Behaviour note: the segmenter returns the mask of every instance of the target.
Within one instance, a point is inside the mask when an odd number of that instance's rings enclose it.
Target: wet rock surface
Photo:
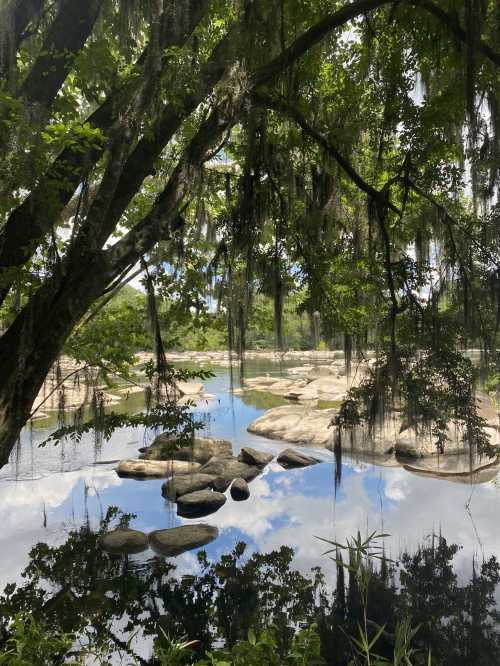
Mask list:
[[[212,485],[217,491],[224,492],[235,478],[241,477],[247,482],[252,480],[260,474],[261,470],[259,467],[242,462],[234,458],[222,458],[215,456],[208,461],[205,465],[200,468],[200,473],[214,475],[215,479]]]
[[[140,531],[128,528],[118,528],[103,535],[101,542],[103,549],[108,552],[114,554],[133,554],[142,552],[148,548],[148,535]]]
[[[162,495],[172,501],[176,501],[180,496],[210,487],[216,477],[212,475],[201,473],[193,473],[195,474],[183,475],[175,475],[165,483],[162,486]]]
[[[406,471],[435,478],[467,483],[474,482],[483,482],[493,479],[498,472],[498,466],[500,459],[498,455],[490,456],[471,455],[462,453],[456,454],[439,455],[417,458],[410,461],[402,459],[398,460]]]
[[[177,439],[169,435],[159,435],[149,447],[143,449],[139,457],[146,460],[184,460],[191,461],[203,464],[215,456],[221,457],[231,457],[233,452],[231,442],[223,439],[217,438],[195,437],[190,444],[180,444]]]
[[[120,462],[116,470],[119,477],[146,478],[162,478],[178,474],[190,474],[197,471],[202,466],[198,463],[194,462],[171,460],[165,461],[130,459],[125,459]]]
[[[305,467],[319,463],[319,460],[290,448],[288,448],[281,452],[277,459],[277,462],[286,469]]]
[[[205,489],[186,494],[178,498],[177,503],[177,511],[178,515],[189,518],[202,517],[214,513],[224,505],[226,501],[226,496],[219,492]]]
[[[153,551],[161,555],[169,557],[176,556],[184,552],[207,545],[213,541],[218,537],[219,532],[216,527],[203,524],[197,524],[195,525],[187,525],[174,528],[155,531],[149,534],[149,544]]]
[[[274,455],[249,447],[242,448],[238,457],[238,461],[251,465],[259,467],[265,467],[274,457]]]
[[[242,478],[238,478],[233,481],[230,490],[231,496],[233,500],[238,501],[244,501],[250,497],[250,490],[248,485],[246,481]]]

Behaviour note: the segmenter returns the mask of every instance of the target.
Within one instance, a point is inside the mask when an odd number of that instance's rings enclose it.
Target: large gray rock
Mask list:
[[[239,501],[243,501],[249,498],[250,494],[249,486],[245,480],[241,478],[236,478],[233,482],[230,489],[232,500]]]
[[[166,461],[145,460],[127,459],[120,462],[116,470],[119,477],[148,478],[163,478],[171,476],[175,474],[189,474],[197,471],[201,465],[193,462],[172,460]]]
[[[224,492],[229,486],[233,479],[240,477],[247,481],[249,481],[257,477],[261,471],[259,467],[241,462],[235,458],[227,458],[213,457],[200,469],[200,473],[212,475],[216,477],[211,486],[220,492]]]
[[[319,366],[315,366],[308,370],[306,377],[311,380],[314,380],[323,377],[329,377],[333,376],[336,377],[338,372],[337,368],[330,365],[321,365]]]
[[[176,501],[178,497],[183,495],[210,487],[216,477],[212,475],[201,473],[195,473],[188,475],[175,475],[162,485],[162,495],[167,498],[173,501]]]
[[[174,438],[170,435],[163,434],[158,436],[153,442],[150,447],[143,449],[139,458],[149,460],[185,460],[197,462],[203,464],[214,456],[223,457],[232,457],[232,447],[231,442],[223,439],[213,438],[195,437],[191,443],[187,445],[178,446],[178,439]]]
[[[179,381],[176,385],[177,389],[182,395],[189,396],[195,396],[203,393],[204,388],[202,383],[196,382],[189,382]]]
[[[274,457],[273,455],[250,447],[243,447],[238,457],[238,461],[243,462],[250,465],[254,465],[258,467],[263,467],[267,465]]]
[[[219,492],[208,490],[199,490],[179,497],[177,503],[177,511],[178,515],[189,518],[202,517],[214,513],[224,505],[226,501],[226,496]]]
[[[216,527],[203,524],[196,524],[194,525],[187,525],[169,529],[159,530],[150,533],[149,538],[149,546],[158,554],[171,557],[176,556],[186,551],[204,546],[212,542],[217,538],[219,533]]]
[[[102,548],[106,551],[113,554],[131,554],[143,552],[148,546],[148,536],[143,532],[127,528],[118,528],[103,535],[101,542]]]
[[[301,453],[293,449],[289,448],[281,452],[277,459],[277,462],[286,469],[304,467],[316,464],[320,461],[314,458]]]
[[[310,445],[320,447],[326,447],[333,442],[333,430],[331,423],[337,413],[336,409],[317,410],[300,405],[287,405],[270,409],[250,424],[247,431],[273,439],[280,439],[302,445]]]

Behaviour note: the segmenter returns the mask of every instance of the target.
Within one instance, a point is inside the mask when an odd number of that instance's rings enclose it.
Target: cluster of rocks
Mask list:
[[[245,360],[266,360],[274,362],[280,362],[294,360],[303,360],[315,363],[344,359],[345,355],[343,350],[289,350],[285,351],[265,350],[245,350]],[[229,365],[230,361],[228,349],[209,351],[190,351],[178,352],[168,351],[167,358],[168,362],[211,364],[224,366]],[[140,352],[136,354],[138,361],[142,364],[154,359],[154,355],[150,352]],[[463,354],[474,360],[478,360],[481,354],[480,350],[469,349]],[[364,354],[365,358],[370,359],[375,356],[375,351],[367,350]],[[232,353],[233,362],[237,361],[236,355]]]
[[[148,547],[160,555],[171,557],[179,555],[186,551],[204,546],[210,543],[218,537],[218,531],[216,527],[203,524],[193,524],[167,529],[154,531],[147,534],[141,531],[123,527],[108,532],[101,537],[101,545],[104,550],[112,554],[121,555],[135,554],[145,551]]]
[[[221,508],[228,501],[225,493],[229,488],[232,500],[243,501],[250,497],[249,483],[258,476],[274,457],[272,454],[249,447],[243,448],[237,457],[234,456],[231,443],[223,439],[195,437],[189,446],[180,446],[178,441],[168,435],[159,435],[150,446],[140,449],[140,459],[121,461],[116,470],[119,476],[137,478],[168,478],[162,486],[162,495],[167,499],[176,503],[178,515],[187,518],[197,518],[211,514]],[[286,469],[311,465],[320,461],[289,448],[281,452],[277,457],[277,462]]]
[[[306,365],[288,369],[286,377],[262,376],[246,380],[245,388],[279,395],[289,400],[290,404],[272,408],[248,426],[248,430],[255,434],[304,446],[323,447],[333,451],[337,435],[336,429],[332,427],[339,405],[347,390],[361,380],[371,360],[354,367],[352,377],[346,379],[342,361],[334,361],[327,365],[314,366]],[[484,479],[495,473],[493,467],[498,466],[498,458],[476,455],[471,461],[470,450],[461,431],[451,424],[448,431],[448,442],[444,454],[438,455],[434,439],[430,434],[418,434],[403,422],[398,413],[394,413],[375,429],[369,430],[360,426],[342,438],[342,451],[348,455],[386,466],[402,466],[413,473],[432,474],[441,477],[461,479],[476,474],[478,479]],[[478,394],[479,413],[487,422],[486,431],[494,448],[500,451],[499,424],[498,414],[487,395]]]
[[[343,351],[323,351],[311,350],[307,351],[299,350],[282,351],[282,352],[271,350],[245,350],[245,360],[264,360],[278,363],[293,360],[302,360],[315,362],[341,359],[345,356]],[[174,363],[191,363],[208,364],[224,366],[228,366],[232,363],[237,363],[239,358],[233,353],[231,358],[228,350],[220,350],[216,351],[201,351],[167,352],[167,361]],[[146,352],[141,352],[136,355],[139,359],[139,363],[145,363],[154,358],[153,354]]]
[[[344,361],[339,360],[327,365],[314,366],[309,364],[288,369],[286,377],[278,377],[269,375],[246,379],[244,383],[244,389],[263,391],[282,397],[295,402],[315,402],[319,401],[334,402],[340,402],[344,397],[346,392],[358,377],[362,377],[366,370],[366,364],[360,365],[354,377],[349,380],[346,376]]]
[[[403,466],[407,471],[462,481],[467,477],[469,481],[480,482],[493,478],[498,469],[499,457],[482,456],[477,454],[473,456],[461,433],[451,425],[448,432],[449,442],[445,449],[445,454],[438,454],[434,440],[430,433],[417,435],[413,429],[406,426],[395,413],[372,431],[359,426],[343,436],[341,443],[343,453],[357,459],[384,466]],[[291,404],[270,409],[249,425],[248,430],[252,433],[274,439],[284,440],[302,446],[323,447],[333,452],[338,434],[332,424],[338,409],[318,409],[310,404]],[[499,431],[492,416],[486,431],[490,436],[490,440],[495,448],[500,450]]]

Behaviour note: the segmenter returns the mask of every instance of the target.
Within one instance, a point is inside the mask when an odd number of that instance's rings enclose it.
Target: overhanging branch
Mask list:
[[[378,201],[382,199],[384,192],[376,190],[375,188],[362,178],[351,163],[344,157],[333,143],[314,128],[310,124],[302,113],[294,106],[282,99],[279,100],[261,92],[255,92],[252,97],[257,103],[287,116],[299,125],[303,131],[327,152],[339,165],[356,186],[374,200]],[[391,202],[384,197],[387,208],[400,215],[402,211]]]

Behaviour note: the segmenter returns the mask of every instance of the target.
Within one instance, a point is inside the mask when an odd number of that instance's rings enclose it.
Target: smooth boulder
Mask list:
[[[104,550],[113,554],[133,554],[142,552],[148,548],[148,535],[140,531],[128,528],[118,528],[103,535],[101,539],[101,545]]]
[[[249,498],[250,492],[248,484],[245,480],[241,478],[237,478],[232,483],[230,491],[232,499],[236,501],[243,501]]]
[[[311,445],[319,447],[328,447],[333,441],[334,430],[332,424],[334,418],[339,411],[335,409],[327,409],[323,410],[311,409],[302,405],[287,405],[268,410],[248,426],[249,432],[273,439],[281,439],[301,445]]]
[[[148,478],[163,478],[177,474],[189,474],[197,471],[201,466],[200,464],[186,461],[179,461],[175,460],[163,461],[132,459],[121,460],[116,470],[119,477]]]
[[[273,455],[250,447],[243,447],[238,457],[238,461],[251,465],[259,467],[263,467],[267,465],[274,457]]]
[[[175,501],[180,497],[189,493],[208,488],[212,484],[216,477],[212,475],[200,473],[196,473],[191,475],[175,475],[162,485],[162,495],[170,500]]]
[[[316,464],[320,461],[314,458],[301,453],[293,449],[289,448],[281,452],[277,459],[277,462],[286,469],[305,467]]]
[[[205,463],[214,456],[223,457],[232,457],[232,443],[223,439],[214,438],[194,437],[192,441],[186,445],[179,445],[179,440],[170,435],[162,434],[157,437],[150,446],[142,450],[140,458],[148,460],[185,460],[197,462],[201,464]]]
[[[207,516],[215,512],[225,504],[226,500],[226,496],[222,493],[205,489],[186,494],[178,498],[177,503],[177,514],[183,517],[191,518]]]
[[[177,556],[186,551],[204,546],[212,542],[217,538],[219,533],[217,527],[201,524],[187,525],[174,528],[154,531],[149,536],[149,544],[153,551],[161,555],[169,557]]]

